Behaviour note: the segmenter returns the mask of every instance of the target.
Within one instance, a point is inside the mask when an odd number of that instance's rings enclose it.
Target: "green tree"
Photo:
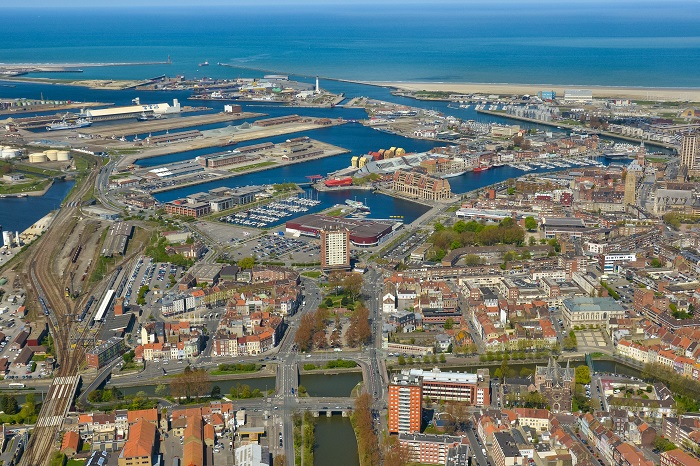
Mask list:
[[[664,265],[663,264],[661,260],[657,258],[653,258],[650,262],[650,266],[656,268],[660,268]]]
[[[586,365],[582,365],[575,368],[575,378],[576,384],[585,385],[591,383],[591,376],[589,367]]]
[[[441,353],[439,359],[440,363],[444,363],[446,362],[446,358],[444,353]]]
[[[240,259],[237,264],[241,269],[252,269],[255,264],[255,258],[252,256],[251,256]]]
[[[397,359],[397,363],[402,366],[406,364],[406,361],[403,355],[399,355]]]
[[[533,231],[537,229],[538,223],[532,216],[529,216],[524,219],[524,224],[525,228],[529,231]]]
[[[167,395],[168,391],[168,389],[167,385],[163,384],[158,384],[155,389],[155,392],[156,396],[162,397]]]
[[[443,231],[445,230],[445,226],[441,223],[440,222],[436,222],[434,225],[434,230],[437,232]]]
[[[454,328],[454,320],[451,318],[447,318],[444,324],[443,323],[443,328],[446,330],[450,330]]]

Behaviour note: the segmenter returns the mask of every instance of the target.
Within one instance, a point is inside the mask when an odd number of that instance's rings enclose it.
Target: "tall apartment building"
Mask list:
[[[686,167],[689,172],[700,168],[699,164],[697,162],[698,153],[700,148],[698,141],[697,133],[688,133],[683,135],[680,150],[680,163],[681,167]]]
[[[320,230],[321,252],[321,267],[324,269],[346,269],[350,267],[350,249],[349,230],[346,228],[337,228],[337,229]]]
[[[388,425],[390,433],[420,433],[421,429],[422,391],[422,383],[419,377],[407,374],[399,374],[394,376],[388,388],[389,400],[388,405],[389,417],[389,421]]]

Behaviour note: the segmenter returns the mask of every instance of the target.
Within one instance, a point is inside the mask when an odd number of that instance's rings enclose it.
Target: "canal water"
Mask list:
[[[5,231],[17,231],[22,232],[51,211],[59,208],[62,201],[74,185],[74,181],[56,181],[44,196],[38,197],[14,198],[0,198],[0,224]]]
[[[314,397],[349,397],[353,388],[362,380],[362,374],[359,372],[351,372],[349,373],[341,373],[332,375],[320,374],[307,374],[301,375],[299,384],[305,387],[309,396]]]
[[[355,434],[349,418],[336,415],[331,417],[321,416],[316,419],[315,436],[314,465],[319,466],[359,466],[358,449]]]
[[[275,389],[275,377],[258,377],[260,378],[255,378],[232,380],[212,380],[211,385],[212,387],[216,385],[220,387],[222,396],[225,396],[232,390],[230,389],[238,384],[243,385],[248,385],[253,390],[256,388],[263,392],[270,389]],[[155,396],[155,390],[158,384],[148,384],[150,385],[145,385],[126,387],[119,387],[119,390],[125,395],[134,395],[141,391],[145,392],[148,396]],[[110,388],[114,385],[110,384],[105,387]]]

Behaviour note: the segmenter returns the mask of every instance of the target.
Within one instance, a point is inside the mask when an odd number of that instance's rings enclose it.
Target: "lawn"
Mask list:
[[[44,189],[52,180],[44,179],[42,180],[29,178],[28,182],[22,183],[4,183],[4,182],[0,184],[0,194],[16,194],[20,193],[36,191],[40,191]]]
[[[277,162],[269,161],[265,161],[267,162],[262,162],[260,163],[242,166],[229,169],[229,171],[239,173],[237,172],[242,172],[266,167],[274,165],[277,165]]]
[[[319,271],[309,271],[305,272],[302,272],[301,275],[306,277],[313,278],[318,278],[323,274]]]

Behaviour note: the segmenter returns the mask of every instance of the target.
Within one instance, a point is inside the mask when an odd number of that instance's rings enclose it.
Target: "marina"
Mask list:
[[[293,196],[280,200],[274,201],[268,204],[243,210],[239,212],[219,218],[220,222],[228,223],[257,228],[264,228],[280,224],[285,218],[308,212],[310,207],[314,207],[320,205],[321,201],[305,197]]]

